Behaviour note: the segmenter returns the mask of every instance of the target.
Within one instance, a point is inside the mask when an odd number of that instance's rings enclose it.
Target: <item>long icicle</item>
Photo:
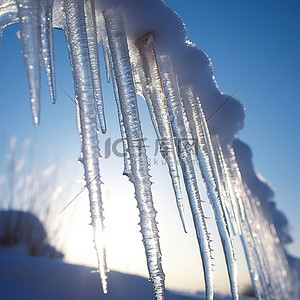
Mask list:
[[[189,142],[184,120],[177,81],[173,69],[171,59],[167,56],[161,56],[160,59],[159,64],[163,86],[167,101],[168,109],[170,116],[173,132],[178,142],[177,148],[186,188],[190,204],[197,236],[199,246],[203,264],[206,289],[206,299],[213,299],[213,279],[212,262],[210,240],[205,219],[205,216],[202,205],[203,200],[201,199],[196,174],[193,162],[193,157],[186,144]]]
[[[246,220],[251,239],[252,239],[253,251],[254,254],[258,272],[260,281],[262,288],[263,299],[270,300],[274,298],[271,296],[272,290],[270,290],[270,285],[271,287],[269,275],[267,272],[265,264],[265,260],[262,254],[261,244],[259,243],[258,236],[257,225],[256,227],[257,222],[255,219],[251,206],[251,201],[254,201],[250,195],[250,191],[241,185],[240,189],[242,189],[242,193],[244,196],[244,204]]]
[[[229,167],[226,162],[224,156],[222,147],[220,143],[219,138],[216,134],[212,138],[212,142],[216,149],[215,154],[216,159],[221,180],[220,180],[223,185],[224,194],[226,195],[225,203],[230,216],[232,227],[235,235],[241,234],[240,222],[240,218],[238,213],[238,209],[236,200],[236,196],[235,196],[230,178],[229,171]]]
[[[258,259],[257,255],[255,251],[255,245],[253,241],[253,237],[251,229],[251,220],[249,221],[245,206],[249,200],[244,192],[242,178],[240,172],[239,167],[236,161],[235,154],[232,148],[229,146],[230,164],[231,168],[230,171],[231,179],[233,184],[234,192],[236,195],[238,202],[241,224],[241,238],[243,245],[247,261],[248,266],[253,288],[257,299],[263,299],[263,292],[265,284],[262,280],[259,272]]]
[[[113,69],[113,63],[108,40],[103,13],[99,13],[97,16],[97,21],[100,25],[98,33],[98,37],[102,45],[105,63],[106,72],[108,77],[110,78],[109,74],[111,71],[112,82],[115,100],[117,107],[117,111],[119,120],[119,124],[121,135],[123,147],[124,159],[124,168],[123,175],[128,176],[129,178],[131,169],[130,156],[128,150],[128,144],[125,130],[124,125],[124,118],[121,111],[117,84]]]
[[[183,202],[180,184],[180,179],[177,166],[177,162],[173,136],[168,113],[166,100],[164,95],[155,54],[153,39],[153,35],[149,34],[139,39],[136,43],[140,54],[144,73],[145,71],[144,93],[152,121],[153,124],[156,129],[157,138],[159,142],[161,154],[168,164],[169,171],[172,182],[178,209],[185,233],[187,231],[184,216]]]
[[[41,11],[40,7],[41,5],[40,0],[16,0],[18,8],[18,16],[20,24],[20,32],[22,44],[22,50],[26,67],[29,84],[30,97],[30,101],[32,112],[34,125],[37,127],[39,125],[40,105],[40,94],[41,72],[41,19],[40,21]]]
[[[124,161],[124,168],[123,175],[128,176],[129,178],[131,171],[131,166],[130,155],[128,147],[128,143],[127,139],[126,132],[124,125],[124,118],[121,110],[117,84],[115,75],[113,71],[113,66],[111,62],[111,67],[112,69],[111,74],[114,93],[114,94],[116,101],[120,129],[122,140],[123,145]]]
[[[52,11],[54,0],[42,0],[41,9],[41,33],[42,47],[42,51],[44,62],[50,93],[51,100],[53,104],[56,102],[56,90],[55,77],[54,56],[53,39],[52,16]]]
[[[94,230],[94,237],[95,247],[98,259],[98,263],[102,284],[103,292],[107,293],[107,275],[106,254],[104,242],[104,220],[102,204],[101,187],[99,164],[99,160],[100,156],[98,143],[96,117],[96,112],[94,104],[94,99],[92,75],[89,57],[88,41],[86,36],[85,23],[83,0],[74,0],[69,1],[65,0],[64,5],[67,26],[66,31],[68,45],[71,61],[76,95],[78,100],[80,120],[82,148],[82,160],[84,165],[86,185],[89,192],[90,205],[92,225]]]
[[[113,67],[116,78],[119,96],[120,106],[124,119],[124,123],[130,156],[131,164],[130,180],[134,185],[135,191],[135,195],[140,213],[140,223],[147,260],[148,268],[153,286],[156,299],[161,300],[165,299],[164,275],[161,264],[161,255],[156,218],[156,213],[153,204],[151,189],[151,184],[146,153],[141,129],[133,80],[124,25],[121,13],[117,8],[117,10],[108,9],[104,13],[109,45],[113,61]]]
[[[217,172],[216,163],[213,156],[213,150],[208,129],[203,129],[206,125],[205,120],[199,99],[195,98],[194,94],[191,87],[186,87],[181,89],[181,94],[188,118],[188,124],[191,128],[191,130],[194,134],[194,138],[197,142],[198,150],[197,148],[198,160],[200,169],[210,202],[213,208],[214,213],[218,230],[221,240],[226,261],[233,299],[238,299],[237,270],[237,261],[232,239],[231,237],[223,203],[221,198],[219,178],[219,173]]]
[[[97,38],[96,25],[95,9],[94,0],[84,0],[85,7],[85,11],[86,19],[85,17],[86,24],[86,28],[88,44],[90,60],[93,82],[95,99],[96,101],[96,107],[100,126],[102,133],[106,133],[106,123],[105,119],[103,99],[101,83],[100,70],[99,59]]]

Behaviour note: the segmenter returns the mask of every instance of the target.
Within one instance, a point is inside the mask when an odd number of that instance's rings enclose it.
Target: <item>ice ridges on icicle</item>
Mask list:
[[[215,216],[216,222],[222,243],[227,265],[233,299],[238,299],[237,270],[237,260],[233,243],[229,228],[227,217],[225,213],[224,196],[221,194],[220,179],[219,173],[217,169],[217,165],[214,156],[214,150],[211,143],[209,131],[207,127],[206,120],[199,99],[196,99],[194,95],[191,87],[183,87],[181,90],[181,94],[186,113],[189,120],[187,126],[190,127],[194,141],[197,141],[196,146],[196,151],[202,176]]]
[[[94,78],[90,60],[90,51],[87,34],[85,18],[84,2],[76,1],[64,1],[64,8],[66,23],[64,28],[67,42],[73,76],[76,99],[78,107],[77,110],[79,119],[82,148],[82,161],[84,166],[86,185],[89,191],[90,207],[92,224],[94,231],[94,239],[103,291],[107,293],[107,282],[106,284],[107,275],[106,254],[104,242],[104,227],[103,223],[104,219],[102,205],[101,186],[99,164],[100,155],[99,150],[97,133],[96,112],[94,102]]]
[[[133,82],[133,78],[128,50],[126,35],[123,21],[121,11],[108,9],[104,13],[106,28],[112,60],[112,67],[116,82],[118,93],[117,101],[122,115],[130,162],[130,168],[129,179],[134,185],[136,198],[140,215],[140,223],[147,260],[148,269],[153,286],[155,297],[157,299],[165,299],[164,290],[164,275],[161,264],[161,257],[158,232],[156,220],[156,212],[153,206],[150,177],[148,167],[148,160],[146,154],[137,105],[137,100]]]
[[[206,287],[206,299],[213,299],[213,280],[211,248],[211,242],[207,228],[204,211],[202,205],[203,200],[201,198],[194,166],[192,152],[189,148],[189,142],[185,119],[178,87],[170,58],[167,56],[161,56],[159,62],[161,73],[161,78],[167,101],[173,132],[178,142],[178,155],[189,200],[194,222],[203,265]]]
[[[97,115],[101,131],[105,133],[106,129],[97,44],[101,43],[104,55],[107,80],[111,79],[114,90],[124,151],[124,173],[134,185],[135,195],[140,213],[140,223],[150,276],[156,299],[164,299],[164,279],[155,210],[153,204],[149,171],[139,117],[136,93],[141,94],[147,102],[150,114],[160,145],[161,153],[168,166],[181,219],[185,229],[180,181],[176,161],[179,160],[186,190],[188,195],[203,263],[207,299],[213,299],[213,279],[211,249],[211,238],[208,231],[193,160],[196,155],[211,204],[213,208],[227,264],[233,299],[238,299],[236,260],[230,228],[230,223],[234,234],[240,235],[244,249],[254,290],[258,299],[291,299],[296,298],[284,249],[280,243],[274,225],[265,218],[261,203],[253,194],[243,180],[234,150],[230,145],[237,131],[242,128],[244,114],[242,105],[235,99],[220,92],[214,78],[210,60],[205,53],[187,40],[184,25],[176,13],[160,0],[143,1],[128,0],[0,0],[0,35],[6,26],[19,22],[23,54],[28,76],[31,106],[35,127],[39,122],[40,100],[40,65],[44,61],[52,103],[56,102],[55,76],[52,27],[59,28],[65,31],[74,84],[78,131],[82,142],[81,160],[84,166],[86,185],[89,191],[91,217],[94,230],[94,238],[103,289],[106,293],[107,272],[100,176]],[[195,138],[197,146],[193,144]]]
[[[184,212],[182,200],[182,195],[181,191],[179,174],[177,166],[177,159],[175,149],[174,140],[169,117],[166,99],[164,94],[154,48],[153,38],[152,34],[148,34],[135,41],[139,52],[140,61],[136,62],[136,70],[145,71],[138,75],[143,79],[143,95],[146,100],[152,121],[160,146],[160,150],[163,157],[166,161],[169,169],[170,176],[172,181],[178,209],[185,232],[187,231],[184,218]]]

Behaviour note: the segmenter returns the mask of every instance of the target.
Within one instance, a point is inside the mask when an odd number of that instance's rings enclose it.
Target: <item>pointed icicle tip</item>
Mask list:
[[[41,8],[39,0],[17,0],[18,16],[20,23],[20,33],[22,45],[22,50],[26,67],[30,93],[30,101],[33,118],[34,126],[37,127],[39,123],[40,105],[40,86],[41,76],[40,72],[41,54]]]

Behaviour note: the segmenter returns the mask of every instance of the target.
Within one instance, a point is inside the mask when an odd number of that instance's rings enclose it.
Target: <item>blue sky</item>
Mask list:
[[[298,89],[300,82],[300,22],[299,18],[300,8],[299,1],[250,1],[230,0],[226,1],[168,0],[168,4],[175,9],[185,22],[189,39],[205,51],[211,59],[214,67],[215,76],[221,90],[229,94],[239,89],[235,96],[244,104],[246,111],[245,127],[238,136],[252,148],[255,167],[275,188],[278,207],[286,214],[290,222],[295,243],[289,249],[300,257],[300,245],[299,194],[298,190],[300,161],[298,153],[300,139],[298,122],[300,109]],[[56,105],[51,105],[47,84],[43,70],[41,116],[41,126],[37,129],[33,127],[29,103],[29,95],[25,70],[20,49],[20,41],[16,36],[17,26],[11,26],[5,29],[0,48],[0,135],[1,141],[0,150],[3,154],[10,138],[13,133],[20,142],[26,137],[32,137],[38,145],[40,159],[51,158],[61,167],[66,186],[72,186],[67,197],[73,197],[83,184],[77,181],[83,177],[82,167],[74,162],[80,152],[79,138],[76,131],[75,110],[74,105],[62,90],[73,96],[72,79],[64,37],[62,31],[55,31],[55,52],[58,96]],[[176,254],[185,253],[187,247],[192,248],[187,255],[198,259],[196,242],[188,240],[186,247],[178,237],[180,228],[175,205],[157,201],[156,207],[161,215],[160,220],[162,241],[169,239],[170,245],[164,242],[166,270],[170,272],[170,286],[180,286],[179,279],[172,272],[171,266],[177,258],[169,251],[172,247],[177,249]],[[122,177],[122,159],[112,157],[101,162],[103,179],[106,184],[104,195],[110,200],[123,209],[125,198],[128,197],[128,206],[136,211],[132,188],[128,183],[126,178]],[[137,225],[137,216],[134,212],[128,225],[122,223],[127,231],[137,231],[127,238],[134,243],[139,243],[138,249],[131,258],[130,249],[128,245],[128,258],[117,253],[120,270],[136,273],[141,271],[132,265],[132,260],[138,258],[142,261],[144,256]],[[107,137],[100,137],[103,149],[105,138],[119,138],[117,117],[111,85],[104,84],[105,107],[108,126]],[[172,192],[166,180],[167,176],[167,168],[153,166],[150,172],[153,176],[155,198],[171,198]],[[154,136],[144,103],[140,102],[145,136],[152,140]],[[84,249],[73,255],[73,260],[82,261],[88,250]],[[108,216],[115,214],[120,222],[127,221],[121,211],[117,212],[112,208]],[[196,289],[199,272],[191,282],[192,287]],[[194,261],[183,260],[182,264],[193,267]],[[111,229],[112,234],[118,235],[119,229],[117,225]],[[111,244],[112,252],[114,247],[120,249],[120,244]],[[116,194],[116,189],[121,189],[122,198]],[[174,232],[169,231],[170,226],[174,226]],[[185,269],[180,265],[177,270]],[[107,204],[108,210],[113,204]],[[84,221],[88,216],[88,207]]]

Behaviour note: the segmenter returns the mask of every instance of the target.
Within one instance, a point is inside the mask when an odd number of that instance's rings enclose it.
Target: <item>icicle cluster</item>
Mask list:
[[[40,97],[40,66],[43,59],[46,70],[52,103],[56,102],[55,76],[52,29],[54,25],[64,30],[66,38],[74,84],[78,128],[82,147],[80,159],[83,163],[86,183],[89,193],[91,217],[103,291],[107,291],[107,270],[104,237],[103,214],[99,165],[100,150],[98,144],[97,115],[102,133],[106,133],[106,127],[102,95],[98,54],[98,43],[102,44],[108,81],[112,81],[118,113],[124,153],[124,173],[134,185],[137,203],[140,214],[140,224],[150,277],[156,299],[164,299],[164,274],[162,268],[158,231],[152,197],[149,170],[140,121],[136,93],[137,89],[146,100],[151,118],[159,141],[161,154],[167,163],[181,220],[185,231],[186,229],[180,182],[180,171],[176,166],[179,159],[185,188],[189,201],[201,255],[206,285],[206,299],[213,299],[213,282],[211,238],[207,228],[206,219],[195,166],[193,162],[196,157],[214,214],[226,261],[233,299],[238,299],[237,260],[231,234],[240,235],[244,248],[255,293],[258,299],[290,299],[292,291],[285,254],[279,242],[273,225],[268,223],[264,217],[258,202],[243,183],[234,152],[230,146],[226,151],[227,155],[223,154],[224,150],[216,135],[210,133],[200,100],[194,92],[192,85],[179,86],[170,55],[156,50],[156,40],[152,32],[139,36],[127,35],[122,8],[110,6],[106,1],[82,0],[0,0],[0,33],[8,25],[19,21],[23,54],[28,76],[33,122],[36,127],[39,123]]]

